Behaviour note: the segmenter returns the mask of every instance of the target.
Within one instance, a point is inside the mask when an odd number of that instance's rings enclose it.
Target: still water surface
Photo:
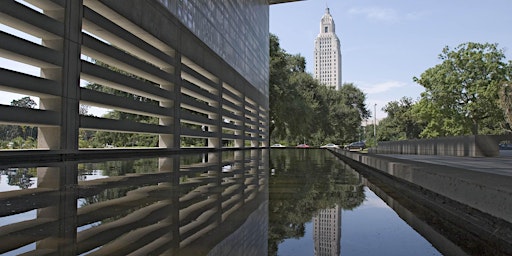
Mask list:
[[[290,256],[311,255],[442,255],[431,244],[411,227],[367,186],[368,181],[361,175],[328,152],[319,150],[273,150],[271,154],[271,173],[269,190],[270,194],[269,208],[270,216],[270,255]]]
[[[0,255],[187,255],[230,256],[373,255],[467,255],[498,255],[495,244],[479,238],[459,225],[447,222],[445,216],[436,213],[414,200],[404,200],[406,191],[396,189],[381,180],[364,176],[326,150],[314,149],[272,149],[217,152],[193,155],[177,155],[151,158],[117,159],[86,162],[69,162],[49,163],[44,166],[0,166]],[[500,246],[506,250],[512,245],[503,241]]]

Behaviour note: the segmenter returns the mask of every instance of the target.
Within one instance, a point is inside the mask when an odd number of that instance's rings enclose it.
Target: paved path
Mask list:
[[[381,154],[386,156],[395,158],[415,161],[433,164],[457,167],[463,169],[481,172],[491,173],[501,175],[512,176],[512,150],[502,150],[499,157],[483,157],[479,158],[469,157],[442,156],[434,155],[422,155],[388,154]]]

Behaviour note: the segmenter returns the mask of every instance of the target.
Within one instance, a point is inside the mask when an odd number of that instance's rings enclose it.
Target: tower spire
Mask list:
[[[315,58],[315,65],[314,76],[320,83],[336,89],[341,88],[341,64],[341,55],[340,42],[336,34],[334,20],[330,13],[330,10],[326,2],[325,14],[322,17],[320,24],[320,30],[315,42],[315,48],[314,52]]]

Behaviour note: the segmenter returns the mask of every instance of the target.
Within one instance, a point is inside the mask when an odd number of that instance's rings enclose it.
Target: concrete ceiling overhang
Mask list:
[[[269,0],[269,4],[271,5],[274,4],[278,4],[292,2],[303,1],[305,0]]]

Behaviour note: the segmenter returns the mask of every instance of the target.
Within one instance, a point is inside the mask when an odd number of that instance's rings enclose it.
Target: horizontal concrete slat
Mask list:
[[[204,131],[199,130],[186,127],[181,127],[181,135],[187,137],[192,137],[207,138],[211,138],[216,137],[217,133]]]
[[[229,119],[231,121],[236,121],[243,122],[243,118],[240,116],[238,116],[234,114],[231,112],[223,110],[221,113],[222,113],[223,118]]]
[[[217,109],[203,102],[201,102],[189,97],[181,97],[180,102],[181,100],[181,106],[188,109],[198,112],[206,114],[213,114],[217,112]]]
[[[113,109],[129,113],[152,116],[157,117],[170,117],[172,113],[171,109],[164,108],[157,105],[150,104],[146,102],[137,101],[130,98],[122,97],[109,94],[84,88],[81,88],[80,93],[82,102],[88,105]]]
[[[215,125],[217,121],[213,120],[212,120],[205,116],[201,116],[196,114],[194,114],[187,110],[183,109],[182,109],[180,113],[180,117],[182,122],[193,123],[193,124],[202,125]]]
[[[40,126],[60,126],[60,113],[52,111],[35,109],[27,108],[12,106],[0,105],[0,113],[2,113],[2,117],[0,123],[6,124],[17,125]]]
[[[222,137],[222,139],[242,139],[243,137],[242,135],[228,134],[223,134]]]
[[[240,96],[231,91],[231,89],[227,88],[223,88],[222,92],[223,96],[225,99],[235,103],[236,101],[236,104],[241,105],[241,103],[239,103],[244,101],[243,96]]]
[[[183,93],[189,95],[189,96],[197,98],[197,99],[209,102],[215,102],[215,95],[210,93],[209,91],[205,90],[190,82],[186,80],[183,80],[181,87],[182,94]]]
[[[149,98],[157,100],[168,100],[171,95],[171,92],[148,82],[125,75],[107,68],[84,61],[82,61],[82,69],[81,78],[85,80],[107,86],[119,90]]]
[[[33,10],[25,6],[14,1],[10,1],[4,0],[0,6],[0,12],[4,14],[0,16],[0,22],[6,25],[14,28],[36,37],[50,39],[62,38],[64,34],[64,25],[61,23],[43,14]]]
[[[173,75],[164,71],[153,65],[147,62],[133,56],[111,45],[109,45],[87,34],[83,34],[82,39],[82,53],[87,56],[100,61],[124,71],[159,84],[170,84],[173,79]]]
[[[86,2],[85,4],[83,29],[127,51],[141,59],[143,59],[161,68],[170,68],[174,62],[174,58],[156,48],[147,42],[144,41],[118,25],[88,7]]]
[[[29,41],[9,34],[2,31],[0,31],[0,52],[0,56],[9,59],[27,64],[42,68],[53,68],[62,66],[63,57],[62,53],[46,47],[33,43]]]
[[[237,125],[235,124],[223,122],[222,125],[223,123],[223,128],[234,130],[242,130],[242,126]]]
[[[0,88],[5,91],[16,93],[29,95],[38,97],[51,95],[56,96],[60,95],[61,92],[59,84],[55,81],[33,76],[18,72],[0,68]]]
[[[221,100],[221,106],[222,104],[223,108],[230,110],[228,111],[237,112],[243,112],[243,107],[240,103],[240,105],[236,105],[236,104],[228,100],[224,99]]]
[[[2,247],[0,247],[0,253],[5,253],[23,246],[36,242],[38,237],[47,237],[57,232],[58,223],[55,219],[38,217],[40,218],[25,221],[14,224],[6,226],[0,227],[0,239],[2,242]]]
[[[189,75],[190,77],[183,79],[192,80],[189,82],[196,83],[194,80],[195,79],[196,79],[201,82],[196,84],[198,85],[198,86],[206,90],[218,90],[218,85],[211,80],[201,74],[188,66],[187,65],[182,63],[181,68],[182,73],[182,77],[185,77],[184,76],[183,72]],[[193,77],[194,79],[189,79]],[[207,87],[204,86],[206,85]]]
[[[171,134],[171,128],[164,126],[151,124],[141,123],[125,120],[117,120],[102,118],[87,116],[80,116],[80,128],[85,129],[99,130],[115,132],[139,133],[158,134]]]
[[[257,122],[252,120],[248,118],[247,119],[246,117],[245,122],[246,125],[250,125],[257,126],[258,124]]]

